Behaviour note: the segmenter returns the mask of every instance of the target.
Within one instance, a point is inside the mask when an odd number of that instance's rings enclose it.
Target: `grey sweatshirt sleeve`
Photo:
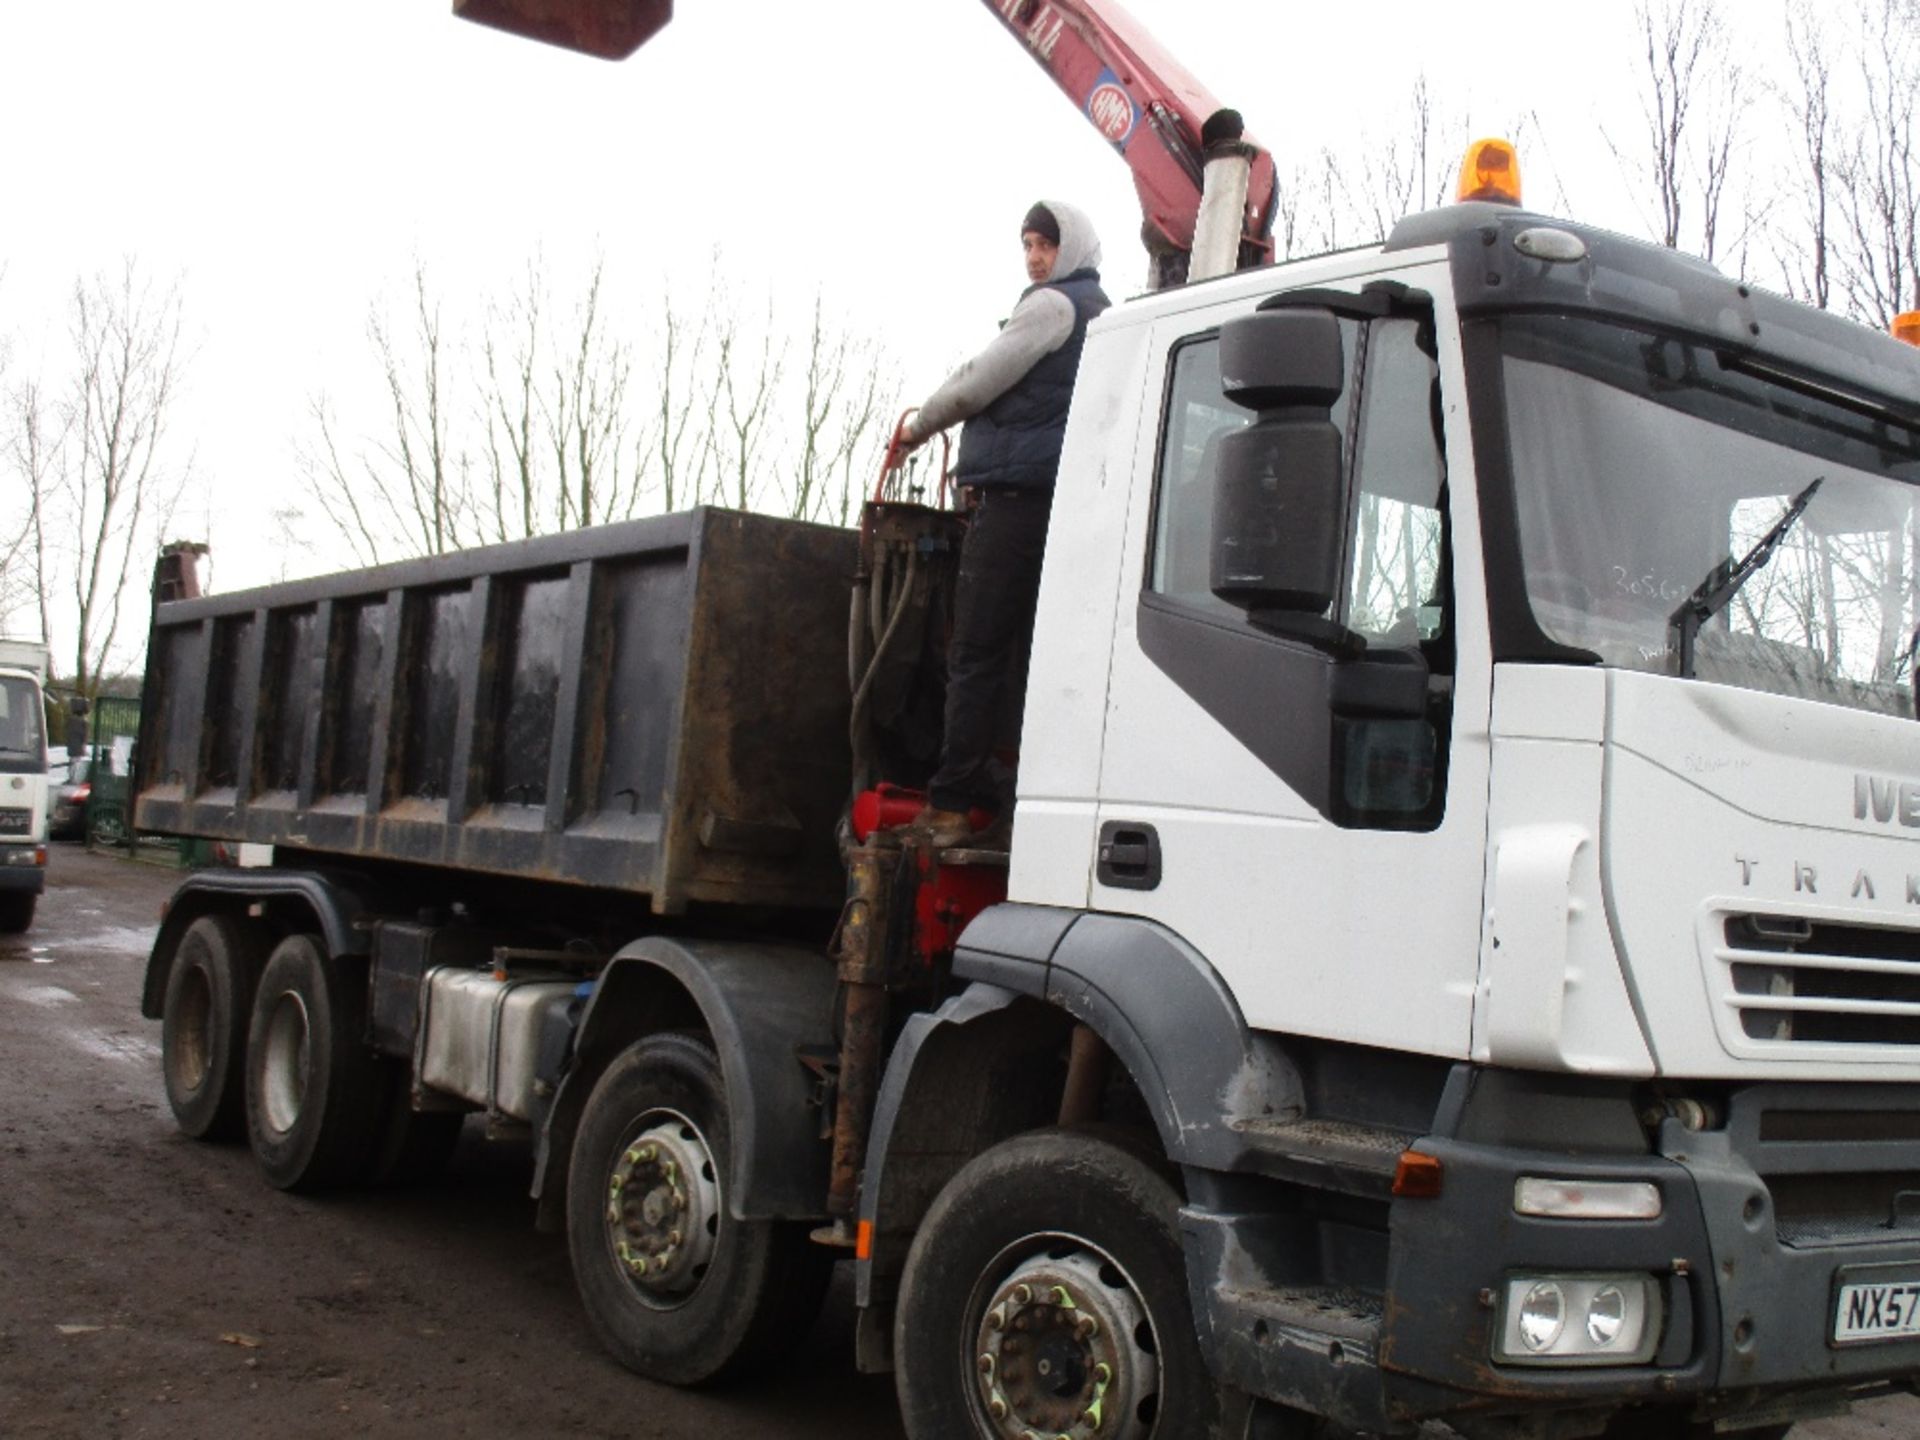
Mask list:
[[[1057,290],[1041,289],[1024,296],[996,337],[981,352],[964,363],[930,395],[907,424],[906,437],[914,443],[978,414],[1021,379],[1041,358],[1059,348],[1071,336],[1076,318],[1072,302]]]

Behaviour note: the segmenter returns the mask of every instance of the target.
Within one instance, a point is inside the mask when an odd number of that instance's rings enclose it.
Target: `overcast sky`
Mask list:
[[[176,531],[210,536],[221,590],[274,577],[268,512],[300,501],[292,450],[316,391],[349,392],[373,379],[364,330],[370,301],[402,288],[417,256],[449,297],[505,286],[535,249],[562,278],[604,252],[622,305],[637,305],[660,285],[701,286],[716,246],[742,292],[792,294],[797,315],[820,288],[832,310],[882,336],[916,395],[989,335],[1022,286],[1017,218],[1042,194],[1082,203],[1103,233],[1111,291],[1137,290],[1144,270],[1128,170],[978,0],[678,0],[675,22],[627,63],[609,65],[455,21],[446,0],[329,0],[325,3],[0,0],[0,125],[9,139],[0,245],[0,333],[20,336],[12,364],[28,370],[76,275],[134,257],[149,274],[182,276],[193,358],[175,425],[176,459],[192,450],[196,480]],[[1644,226],[1599,131],[1638,141],[1631,4],[1569,6],[1482,0],[1470,6],[1362,0],[1327,7],[1225,0],[1131,0],[1130,9],[1290,167],[1326,146],[1351,155],[1403,122],[1413,79],[1424,70],[1440,104],[1448,163],[1468,137],[1536,116],[1523,160],[1531,204],[1634,230]],[[1734,12],[1768,17],[1752,44],[1773,45],[1776,7],[1743,0]]]

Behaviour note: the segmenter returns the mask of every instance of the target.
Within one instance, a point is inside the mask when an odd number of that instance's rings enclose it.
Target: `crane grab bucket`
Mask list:
[[[456,16],[523,36],[609,60],[624,60],[672,19],[672,0],[452,0]]]

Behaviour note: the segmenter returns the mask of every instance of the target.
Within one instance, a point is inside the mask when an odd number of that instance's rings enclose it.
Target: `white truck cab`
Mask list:
[[[1252,1106],[1212,1097],[1247,1149],[1222,1167],[1298,1178],[1301,1159],[1338,1171],[1337,1127],[1400,1157],[1390,1188],[1330,1183],[1256,1201],[1240,1180],[1188,1178],[1189,1276],[1217,1375],[1254,1393],[1371,1426],[1493,1411],[1525,1398],[1562,1414],[1536,1433],[1585,1434],[1582,1405],[1691,1401],[1666,1422],[1756,1429],[1793,1416],[1795,1399],[1909,1382],[1920,1362],[1920,766],[1914,657],[1920,625],[1920,349],[1760,292],[1673,252],[1499,205],[1465,204],[1408,219],[1382,248],[1242,273],[1114,309],[1090,330],[1056,496],[1027,703],[1010,900],[1150,922],[1224,990],[1261,1064],[1291,1077]],[[1265,1149],[1261,1133],[1319,1123]]]
[[[40,641],[0,638],[0,933],[19,933],[30,927],[37,900],[45,885],[49,788],[43,693],[49,651]]]

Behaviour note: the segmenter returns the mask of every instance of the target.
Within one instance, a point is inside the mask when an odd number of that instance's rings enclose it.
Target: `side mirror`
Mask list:
[[[1220,362],[1224,397],[1256,412],[1254,424],[1220,438],[1214,485],[1211,588],[1219,598],[1246,610],[1274,610],[1317,616],[1329,609],[1337,593],[1343,521],[1342,437],[1329,415],[1344,388],[1345,358],[1338,320],[1330,310],[1302,308],[1255,313],[1229,322],[1221,331]]]

